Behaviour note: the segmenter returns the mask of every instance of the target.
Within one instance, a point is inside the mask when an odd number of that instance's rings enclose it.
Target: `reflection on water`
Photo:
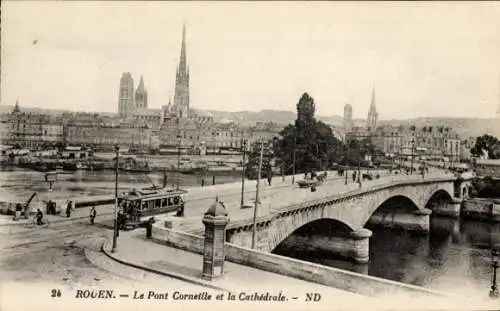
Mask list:
[[[357,264],[338,258],[321,248],[322,243],[328,243],[327,234],[310,228],[297,231],[273,251],[278,254],[351,271],[401,282],[425,287],[443,292],[456,293],[470,296],[476,294],[483,296],[488,294],[492,272],[490,252],[491,245],[500,246],[500,223],[493,224],[447,218],[431,217],[431,231],[428,235],[417,234],[403,230],[389,229],[378,227],[367,227],[374,232],[370,242],[370,263],[366,265]]]
[[[82,171],[70,172],[67,174],[59,174],[57,180],[53,186],[53,191],[50,195],[55,198],[79,195],[110,195],[114,194],[115,180],[115,175],[113,171],[105,170],[107,171]],[[5,167],[0,170],[0,199],[5,198],[15,198],[24,200],[34,192],[43,193],[47,193],[49,186],[45,179],[44,173],[24,169],[9,167]],[[120,172],[118,180],[119,191],[124,191],[134,188],[138,188],[150,186],[152,182],[158,185],[162,185],[163,181],[163,173],[152,173],[148,174],[140,173],[126,173]],[[179,179],[181,187],[187,187],[201,185],[201,177],[195,175],[179,174]],[[241,176],[232,176],[216,176],[216,183],[218,184],[237,181],[241,180]],[[167,172],[167,184],[175,184],[177,179],[177,174],[174,172]],[[207,185],[212,185],[212,177],[205,179]]]

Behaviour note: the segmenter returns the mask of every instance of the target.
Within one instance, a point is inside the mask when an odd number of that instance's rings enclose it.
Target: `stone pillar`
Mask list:
[[[408,225],[408,229],[416,231],[427,232],[431,231],[430,230],[430,214],[433,212],[429,209],[425,208],[424,209],[420,209],[414,212],[413,213],[413,217],[414,216],[412,220]]]
[[[351,233],[352,243],[352,258],[358,263],[369,263],[369,239],[372,235],[372,231],[362,228],[361,230],[355,231]]]
[[[202,221],[205,226],[204,245],[202,279],[211,280],[222,276],[225,257],[225,248],[226,226],[229,221],[228,213],[223,204],[216,199],[216,201],[205,213]]]
[[[393,228],[400,228],[411,231],[415,231],[428,232],[430,229],[430,214],[433,212],[429,209],[425,208],[414,211],[415,212],[410,213],[397,213],[391,214],[376,213],[371,216],[368,222],[374,225],[378,225]]]
[[[447,202],[441,202],[441,203],[434,206],[433,211],[436,215],[445,216],[447,216],[457,218],[460,216],[461,206],[461,201],[455,198],[451,200],[453,201]]]

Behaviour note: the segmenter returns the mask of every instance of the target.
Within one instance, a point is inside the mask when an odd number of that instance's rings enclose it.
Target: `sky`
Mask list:
[[[84,111],[117,112],[119,80],[123,72],[131,72],[136,86],[142,74],[149,94],[149,107],[159,108],[173,98],[176,68],[179,61],[183,22],[186,22],[187,58],[190,71],[190,100],[192,108],[229,111],[274,109],[295,111],[300,96],[306,91],[315,99],[317,115],[342,115],[344,104],[352,104],[354,118],[366,118],[374,88],[379,119],[393,119],[440,116],[457,117],[494,117],[500,102],[500,2],[315,2],[181,2],[115,2],[2,1],[2,32],[0,104],[13,105],[18,97],[21,106]]]

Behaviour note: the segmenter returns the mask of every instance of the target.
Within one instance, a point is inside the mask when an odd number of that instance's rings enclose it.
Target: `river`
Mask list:
[[[96,171],[83,171],[69,172],[66,174],[58,174],[57,181],[54,183],[52,192],[48,192],[49,186],[45,179],[45,174],[40,172],[14,167],[3,167],[0,171],[0,200],[20,200],[25,202],[33,192],[37,192],[42,197],[49,195],[55,199],[75,196],[102,195],[113,195],[115,190],[115,175],[112,170]],[[153,182],[157,185],[162,185],[163,181],[163,173],[128,173],[120,172],[118,176],[118,184],[119,192],[125,191],[135,188],[140,188],[150,186]],[[179,183],[181,187],[189,187],[201,185],[201,177],[196,175],[184,174],[179,174]],[[241,180],[241,174],[225,174],[214,177],[217,184],[232,182]],[[167,172],[167,184],[176,184],[177,178],[177,172]],[[210,186],[213,181],[211,176],[206,176],[205,183]]]
[[[471,221],[431,216],[431,231],[427,234],[418,234],[403,230],[366,226],[374,233],[370,239],[370,262],[366,264],[357,264],[347,260],[340,259],[333,254],[323,250],[319,250],[317,246],[328,242],[328,233],[313,227],[299,229],[279,245],[273,252],[277,254],[355,272],[428,288],[437,291],[474,297],[487,297],[490,289],[492,273],[491,260],[491,245],[500,246],[500,223],[493,224]],[[315,246],[311,246],[314,238]]]

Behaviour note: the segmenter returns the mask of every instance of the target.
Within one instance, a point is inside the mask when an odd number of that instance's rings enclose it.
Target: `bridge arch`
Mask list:
[[[437,203],[448,202],[452,202],[453,198],[452,194],[448,193],[450,192],[445,189],[441,188],[428,194],[428,196],[424,199],[425,207],[431,209],[431,211],[434,207],[434,204]]]
[[[373,219],[376,223],[375,218],[379,218],[382,217],[381,220],[384,220],[389,218],[394,219],[397,214],[401,214],[405,213],[409,214],[413,213],[422,209],[413,199],[406,195],[397,193],[389,197],[382,197],[378,200],[372,203],[371,209],[371,213],[367,213],[360,223],[362,228]]]
[[[299,226],[287,226],[283,225],[274,227],[277,229],[271,231],[269,238],[269,250],[272,251],[277,247],[284,241],[289,237],[295,233],[303,233],[308,231],[313,232],[320,232],[324,234],[327,233],[330,235],[343,236],[341,237],[347,236],[355,230],[346,223],[334,218],[316,218],[309,221],[303,223]]]

